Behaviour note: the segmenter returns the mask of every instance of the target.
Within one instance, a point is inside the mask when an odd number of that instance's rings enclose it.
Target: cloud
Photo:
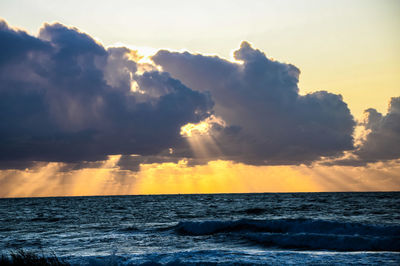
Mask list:
[[[217,127],[210,133],[222,154],[221,158],[253,164],[292,164],[309,163],[318,159],[322,156],[340,156],[344,151],[353,149],[353,132],[355,123],[346,103],[342,100],[341,96],[324,91],[320,91],[304,95],[299,94],[298,83],[300,70],[294,66],[269,59],[262,51],[252,48],[249,43],[243,42],[238,50],[234,52],[234,58],[241,62],[232,62],[213,56],[207,56],[185,52],[181,53],[162,50],[152,57],[153,61],[174,77],[182,81],[185,85],[202,92],[210,92],[215,104],[214,108],[216,116],[221,117],[226,123],[225,128]]]
[[[390,102],[387,114],[383,115],[372,108],[365,111],[367,115],[365,122],[363,124],[369,132],[364,141],[355,153],[358,157],[358,160],[365,162],[373,162],[390,160],[400,158],[400,97],[393,97]]]
[[[14,168],[24,168],[7,162],[18,161],[22,163],[33,161],[73,162],[104,160],[108,155],[123,154],[156,155],[175,146],[184,145],[180,132],[180,127],[188,123],[197,123],[210,115],[213,104],[208,94],[192,90],[166,73],[153,70],[140,74],[136,73],[138,66],[135,52],[123,47],[107,49],[88,35],[75,28],[70,28],[58,23],[44,25],[37,38],[11,28],[2,20],[0,26],[0,161]]]
[[[370,108],[364,111],[365,119],[361,122],[359,122],[358,127],[360,130],[355,149],[346,153],[344,157],[330,159],[323,161],[322,164],[327,165],[360,166],[365,166],[372,163],[389,161],[396,163],[400,157],[400,97],[393,97],[390,101],[387,114],[385,115],[379,113],[376,109]]]
[[[322,91],[301,95],[298,86],[300,71],[296,66],[270,59],[261,51],[244,41],[234,55],[235,63],[215,56],[159,50],[152,58],[154,65],[140,63],[141,55],[125,47],[106,47],[78,29],[57,23],[44,25],[37,37],[9,27],[6,22],[0,21],[0,144],[0,169],[22,169],[34,167],[36,161],[64,163],[60,171],[95,168],[111,155],[120,155],[117,164],[122,170],[139,171],[142,164],[185,161],[190,165],[203,165],[212,160],[226,160],[256,165],[307,164],[328,158],[331,164],[362,165],[366,163],[399,158],[399,98],[393,98],[387,115],[383,115],[372,109],[367,109],[368,118],[363,125],[369,131],[363,142],[355,147],[353,135],[356,124],[346,104],[340,95]],[[350,154],[352,159],[338,159],[344,154]]]

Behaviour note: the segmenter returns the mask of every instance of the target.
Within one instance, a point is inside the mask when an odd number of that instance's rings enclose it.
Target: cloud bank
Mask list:
[[[354,165],[363,165],[383,161],[395,160],[400,158],[400,97],[393,97],[390,101],[387,114],[385,115],[379,113],[376,109],[370,108],[364,111],[366,116],[364,121],[360,123],[366,130],[366,134],[354,152],[352,152],[348,158],[334,160],[331,164]]]
[[[105,48],[88,35],[60,24],[45,24],[38,37],[33,37],[22,31],[12,29],[4,22],[0,22],[0,29],[0,156],[0,161],[51,161],[66,162],[103,160],[109,154],[130,154],[151,155],[158,154],[182,142],[180,127],[190,122],[196,123],[210,115],[213,104],[208,94],[192,90],[173,78],[167,73],[154,70],[137,75],[137,65],[133,52],[126,48]]]
[[[356,165],[400,158],[400,98],[392,98],[388,113],[384,116],[373,109],[367,109],[368,118],[363,124],[368,133],[360,146],[355,146],[353,136],[356,123],[341,95],[320,91],[304,95],[299,94],[298,85],[300,70],[293,65],[272,60],[245,41],[234,54],[235,63],[215,56],[159,50],[152,58],[154,64],[145,66],[139,62],[140,57],[137,52],[124,47],[105,47],[90,36],[74,28],[57,23],[44,25],[37,37],[12,28],[0,20],[0,168],[24,169],[33,167],[37,161],[66,163],[58,170],[64,172],[87,168],[95,168],[111,155],[121,155],[115,164],[122,171],[138,171],[141,164],[176,163],[184,157],[190,165],[205,164],[211,160],[224,160],[255,165],[288,164],[310,164],[324,158],[330,158],[334,164],[352,164]],[[338,159],[345,153],[353,154],[351,160]]]
[[[383,115],[372,108],[365,111],[367,114],[367,120],[364,122],[365,128],[370,131],[366,137],[365,141],[355,153],[359,158],[361,160],[368,162],[374,162],[382,160],[388,160],[400,158],[400,97],[393,97],[390,102],[387,114]]]
[[[308,163],[318,159],[322,156],[340,156],[344,151],[353,149],[353,131],[355,123],[346,103],[342,100],[341,96],[324,91],[320,91],[305,95],[299,95],[298,81],[300,70],[292,65],[270,60],[262,51],[252,48],[248,42],[243,42],[239,50],[234,52],[234,58],[241,62],[232,62],[216,57],[174,52],[163,50],[158,52],[153,58],[154,62],[188,86],[199,91],[209,91],[215,103],[215,115],[222,117],[228,126],[224,129],[215,130],[215,134],[219,145],[226,158],[253,164],[291,164]]]

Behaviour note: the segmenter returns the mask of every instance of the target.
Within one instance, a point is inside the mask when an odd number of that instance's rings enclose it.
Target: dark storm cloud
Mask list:
[[[243,42],[239,50],[234,53],[235,60],[242,60],[242,64],[230,62],[217,57],[172,52],[164,50],[160,51],[153,57],[153,61],[174,77],[182,81],[185,85],[200,91],[209,91],[215,103],[215,114],[223,118],[227,123],[227,127],[215,130],[215,140],[226,159],[230,159],[255,164],[288,164],[307,163],[318,159],[322,156],[339,156],[346,150],[353,150],[353,140],[352,135],[355,123],[346,104],[339,95],[321,91],[305,95],[299,95],[298,90],[299,69],[292,65],[278,62],[267,58],[264,53],[251,47],[248,43]]]
[[[121,156],[117,164],[120,170],[128,170],[136,172],[140,170],[140,164],[152,164],[173,163],[177,163],[180,161],[184,161],[187,166],[191,166],[204,165],[210,161],[207,159],[192,158],[184,157],[180,157],[169,154],[159,154],[161,155],[149,156],[125,155]],[[81,169],[87,167],[82,165]],[[193,156],[191,153],[187,156]]]
[[[48,44],[41,41],[36,38],[29,35],[25,31],[14,30],[9,27],[6,22],[0,19],[0,51],[2,51],[0,54],[0,66],[13,61],[24,60],[27,58],[32,51],[44,51],[50,48]]]
[[[152,59],[166,72],[147,66],[145,73],[143,66],[136,62],[139,57],[134,51],[124,47],[105,48],[88,35],[58,23],[44,25],[37,38],[9,27],[4,21],[0,22],[0,169],[12,168],[21,169],[35,165],[32,161],[50,161],[65,162],[62,171],[67,171],[101,166],[108,155],[122,154],[117,166],[124,170],[138,171],[141,164],[176,162],[183,159],[190,165],[204,164],[213,159],[224,159],[253,164],[291,164],[310,163],[323,157],[338,158],[347,150],[355,156],[352,160],[331,160],[332,164],[362,165],[366,163],[399,158],[399,124],[400,98],[393,98],[387,115],[383,115],[372,109],[367,110],[368,118],[364,125],[370,131],[362,145],[355,148],[353,142],[354,120],[341,96],[324,91],[300,95],[298,85],[300,70],[295,66],[271,60],[261,51],[253,48],[245,41],[234,54],[235,59],[242,62],[231,62],[218,57],[161,50]],[[196,123],[209,117],[211,135],[199,138],[197,144],[190,143],[180,136],[181,127],[188,123]],[[196,152],[193,145],[200,145],[201,153]]]
[[[367,118],[364,124],[365,128],[371,130],[366,137],[365,141],[355,153],[362,162],[374,162],[384,160],[388,160],[400,158],[400,97],[392,97],[390,103],[388,113],[383,115],[374,109],[369,109],[365,111],[367,114]]]
[[[147,156],[127,155],[123,155],[118,162],[118,167],[122,170],[127,170],[134,171],[136,172],[140,170],[140,164],[166,163],[169,162],[174,163],[178,163],[178,161],[183,158],[179,158],[165,155],[153,156]]]
[[[359,126],[363,126],[367,133],[359,145],[349,155],[344,158],[333,159],[323,163],[329,165],[361,166],[365,166],[369,163],[373,163],[383,161],[395,160],[400,158],[400,97],[393,97],[390,101],[388,111],[386,115],[381,114],[375,109],[371,108],[364,111],[366,118]]]
[[[112,48],[106,49],[86,34],[60,24],[45,25],[37,38],[11,28],[2,20],[0,27],[0,161],[56,161],[67,162],[104,160],[109,154],[131,154],[154,155],[183,142],[179,132],[182,125],[190,122],[195,123],[207,117],[213,105],[209,95],[189,89],[176,79],[171,78],[169,74],[156,71],[146,72],[142,75],[136,74],[137,64],[128,56],[131,51],[126,48]],[[132,91],[130,86],[136,82],[137,91]],[[10,167],[20,168],[9,163]]]

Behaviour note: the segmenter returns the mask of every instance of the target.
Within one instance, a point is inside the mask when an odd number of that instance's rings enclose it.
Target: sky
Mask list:
[[[355,191],[400,191],[400,33],[400,2],[388,0],[382,1],[238,1],[115,1],[108,3],[96,1],[6,1],[0,3],[0,197],[194,193]]]

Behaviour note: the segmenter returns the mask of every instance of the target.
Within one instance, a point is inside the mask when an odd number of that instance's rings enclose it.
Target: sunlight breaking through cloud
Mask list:
[[[181,127],[180,134],[185,137],[192,137],[200,135],[200,136],[204,135],[208,135],[211,134],[211,129],[212,131],[213,126],[218,125],[222,127],[225,127],[226,125],[225,121],[220,118],[213,115],[211,115],[211,116],[200,122],[195,124],[193,123],[189,123]]]

